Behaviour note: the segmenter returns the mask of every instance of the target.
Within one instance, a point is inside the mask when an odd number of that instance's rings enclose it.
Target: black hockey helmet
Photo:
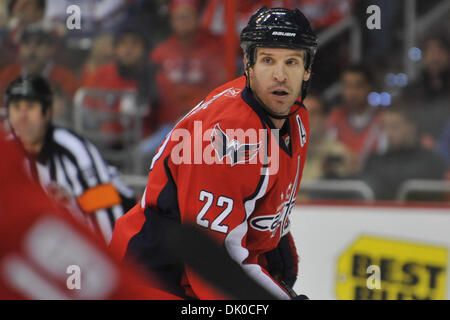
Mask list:
[[[17,78],[11,82],[6,90],[5,95],[5,105],[8,107],[11,102],[16,100],[23,99],[38,101],[42,104],[43,113],[52,106],[53,98],[51,87],[47,80],[41,76],[27,75],[25,76],[21,76]]]
[[[298,49],[305,50],[306,54],[305,61],[305,69],[310,70],[318,45],[316,36],[312,30],[309,22],[300,10],[296,9],[292,10],[283,8],[268,8],[264,6],[257,11],[250,19],[247,25],[242,31],[240,35],[241,46],[248,61],[248,66],[253,66],[255,62],[255,53],[257,47],[270,47],[279,48]],[[304,98],[306,94],[306,90],[309,80],[304,85],[302,96]]]
[[[308,53],[310,61],[304,66],[308,69],[317,50],[317,37],[313,32],[307,19],[298,9],[291,10],[283,8],[268,8],[264,6],[257,11],[250,19],[247,26],[243,29],[240,36],[241,46],[250,63],[253,64],[254,54],[253,50],[257,47],[270,47],[296,49],[303,49]]]

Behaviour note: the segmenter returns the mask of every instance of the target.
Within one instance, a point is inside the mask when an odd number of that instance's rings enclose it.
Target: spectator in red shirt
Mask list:
[[[352,65],[345,70],[341,76],[342,90],[342,104],[331,112],[327,120],[327,130],[329,134],[333,135],[348,148],[355,160],[354,168],[356,173],[360,170],[361,166],[370,153],[380,150],[383,146],[383,136],[380,127],[380,111],[377,107],[371,106],[368,102],[368,96],[374,87],[374,81],[371,72],[366,68],[360,65]]]
[[[15,79],[21,75],[31,74],[36,75],[41,75],[49,80],[56,95],[56,100],[53,118],[58,122],[69,115],[71,101],[75,93],[79,86],[79,81],[72,72],[65,67],[54,62],[54,60],[57,50],[57,37],[53,33],[52,29],[41,26],[29,26],[22,34],[20,38],[19,51],[19,61],[6,67],[0,71],[0,92],[4,92],[4,88]]]
[[[86,77],[82,85],[83,88],[109,90],[118,92],[128,90],[136,92],[137,96],[137,104],[133,107],[143,106],[149,110],[152,103],[156,95],[153,83],[152,70],[146,60],[148,49],[148,42],[136,26],[129,25],[122,28],[115,36],[113,47],[113,54],[114,58],[112,62],[100,66]],[[124,128],[116,121],[105,122],[102,127],[102,131],[120,133]],[[115,103],[111,108],[105,101],[103,105],[94,104],[92,107],[98,108],[107,108],[116,112],[121,112],[121,106],[119,102]],[[144,119],[144,134],[150,130],[148,119]]]
[[[89,75],[93,72],[100,66],[109,63],[113,60],[113,35],[109,33],[105,33],[99,35],[95,37],[93,44],[88,57],[84,63],[81,70],[81,74],[82,84],[87,79]]]
[[[197,0],[174,0],[170,7],[170,21],[172,29],[172,34],[167,40],[156,47],[151,54],[151,60],[158,68],[156,80],[160,99],[160,103],[157,114],[159,129],[155,134],[142,144],[142,152],[151,155],[174,123],[202,99],[210,91],[225,81],[226,74],[224,64],[223,51],[219,43],[219,39],[200,27],[199,14],[199,6]]]

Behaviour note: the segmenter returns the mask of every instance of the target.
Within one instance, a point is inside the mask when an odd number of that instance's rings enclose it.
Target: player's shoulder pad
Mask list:
[[[258,116],[243,100],[241,94],[245,87],[245,77],[240,77],[221,86],[212,91],[199,105],[190,112],[192,116],[193,120],[200,120],[205,128],[213,128],[220,122],[222,129],[240,129],[244,130],[253,129],[262,129],[263,125]]]

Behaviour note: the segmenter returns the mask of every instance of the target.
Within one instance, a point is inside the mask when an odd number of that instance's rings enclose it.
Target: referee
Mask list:
[[[92,143],[69,130],[52,124],[52,105],[53,97],[49,83],[42,77],[29,75],[20,77],[11,82],[5,93],[5,103],[12,135],[23,148],[27,156],[26,165],[32,177],[37,180],[47,193],[74,212],[97,233],[102,235],[108,244],[111,239],[112,233],[116,220],[135,204],[134,192],[122,183],[116,169],[105,162],[97,149]]]

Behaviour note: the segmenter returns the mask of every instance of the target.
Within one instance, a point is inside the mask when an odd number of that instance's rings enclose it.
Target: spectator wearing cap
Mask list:
[[[68,116],[70,103],[75,93],[79,86],[79,82],[75,75],[65,67],[55,62],[55,57],[57,50],[57,37],[53,34],[51,29],[37,25],[26,28],[20,38],[18,57],[18,61],[6,67],[0,71],[0,89],[5,87],[16,78],[22,75],[39,75],[49,80],[55,93],[54,116],[55,121],[61,120]]]
[[[346,146],[355,161],[353,168],[355,172],[357,174],[365,160],[371,153],[379,151],[384,147],[384,141],[380,126],[380,108],[372,106],[368,103],[368,95],[374,88],[374,81],[373,76],[369,69],[361,65],[351,65],[342,73],[341,78],[342,91],[341,92],[342,104],[336,107],[330,114],[327,119],[326,130],[340,142]]]
[[[156,133],[142,144],[142,149],[145,154],[152,154],[175,122],[186,113],[213,89],[225,81],[226,76],[222,49],[217,44],[219,39],[200,27],[199,4],[197,0],[173,0],[170,6],[170,22],[172,30],[171,36],[153,50],[150,56],[151,60],[157,67],[157,84],[160,100],[157,115],[159,128]]]

